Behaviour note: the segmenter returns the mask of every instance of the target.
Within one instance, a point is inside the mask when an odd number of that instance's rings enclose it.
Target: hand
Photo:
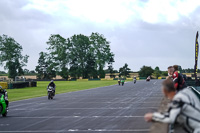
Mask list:
[[[145,114],[144,118],[146,122],[148,122],[152,121],[153,113],[148,113],[146,114]]]

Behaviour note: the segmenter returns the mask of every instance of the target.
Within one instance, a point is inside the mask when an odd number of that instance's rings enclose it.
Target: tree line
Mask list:
[[[48,42],[47,40],[48,49],[47,47],[48,52],[41,52],[39,57],[38,64],[36,67],[36,72],[39,79],[50,79],[54,77],[58,74],[59,75],[63,78],[67,80],[69,77],[76,78],[82,77],[83,78],[99,78],[97,77],[103,78],[105,77],[105,73],[104,68],[107,63],[111,69],[113,69],[112,64],[114,61],[114,55],[111,51],[110,46],[110,42],[101,34],[97,33],[93,33],[89,36],[83,35],[81,34],[77,35],[73,35],[73,36],[69,38],[65,38],[58,34],[52,35],[50,36]]]
[[[112,65],[114,61],[114,55],[110,48],[110,42],[101,34],[97,33],[93,33],[89,36],[83,35],[84,34],[74,35],[68,38],[65,38],[58,34],[51,35],[46,43],[48,44],[47,52],[40,52],[39,55],[38,64],[36,67],[35,71],[39,79],[50,79],[56,77],[56,75],[59,75],[66,80],[70,77],[77,78],[81,77],[86,78],[101,78],[105,77],[105,73],[104,69],[107,64],[110,71],[114,71]],[[22,55],[23,47],[17,42],[13,38],[3,34],[0,38],[0,62],[1,66],[3,66],[5,70],[8,70],[8,77],[13,79],[17,76],[20,76],[25,74],[30,73],[34,74],[34,72],[22,68],[27,65],[29,55]]]
[[[4,67],[5,70],[8,70],[8,77],[13,78],[14,80],[15,76],[19,76],[24,74],[23,67],[27,65],[26,64],[28,61],[28,55],[22,55],[22,51],[23,49],[21,45],[14,40],[15,39],[6,35],[2,35],[1,37],[0,35],[0,65]]]
[[[104,78],[106,73],[110,73],[111,77],[115,78],[115,73],[119,73],[119,76],[129,77],[129,73],[132,72],[127,63],[126,63],[118,70],[114,70],[113,65],[114,61],[114,54],[110,48],[110,43],[102,34],[96,33],[92,33],[88,36],[81,34],[72,36],[68,38],[65,38],[58,34],[51,35],[46,43],[48,47],[46,52],[40,52],[39,55],[38,64],[35,70],[30,71],[22,68],[27,64],[29,56],[27,55],[22,55],[23,47],[11,37],[4,35],[0,36],[0,65],[4,67],[4,69],[8,71],[8,77],[13,79],[17,76],[26,75],[37,75],[38,79],[51,79],[59,75],[63,78],[67,80],[70,78],[80,78],[78,77],[87,78]],[[140,77],[146,77],[152,75],[156,78],[160,76],[167,76],[167,71],[161,71],[158,66],[154,69],[148,66],[143,66],[138,72]],[[184,69],[180,68],[181,73],[193,73],[195,69]],[[0,74],[4,75],[7,74],[3,71],[0,71]],[[109,67],[105,70],[105,66]],[[200,72],[199,68],[197,72]]]

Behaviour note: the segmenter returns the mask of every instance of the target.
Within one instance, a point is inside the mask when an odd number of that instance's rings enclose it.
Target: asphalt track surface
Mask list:
[[[28,133],[32,132],[41,133],[61,133],[65,132],[70,133],[70,132],[77,133],[100,133],[98,132],[107,133],[145,133],[149,132],[151,124],[145,122],[143,117],[145,113],[155,111],[157,110],[161,100],[163,96],[160,89],[160,85],[162,80],[153,80],[149,82],[143,81],[139,81],[135,84],[132,82],[128,82],[123,86],[114,85],[110,86],[97,88],[86,90],[68,93],[60,94],[56,95],[54,100],[48,100],[47,97],[42,97],[19,101],[14,102],[10,103],[10,109],[7,118],[0,117],[0,132],[21,133],[27,132]]]

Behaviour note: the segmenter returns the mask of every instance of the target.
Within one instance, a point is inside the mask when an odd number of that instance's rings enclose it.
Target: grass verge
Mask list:
[[[55,81],[56,87],[56,94],[71,92],[76,91],[88,89],[100,87],[112,85],[117,84],[117,82],[116,80],[113,80],[109,81]],[[49,82],[44,81],[40,81],[38,82],[37,83],[37,87],[31,87],[19,89],[10,89],[6,90],[8,91],[9,100],[10,102],[20,100],[32,98],[44,96],[48,95],[47,94],[47,89],[46,89]]]

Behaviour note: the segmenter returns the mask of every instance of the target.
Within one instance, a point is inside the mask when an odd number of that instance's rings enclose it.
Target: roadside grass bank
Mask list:
[[[56,87],[56,94],[58,94],[70,92],[82,90],[95,88],[99,87],[110,86],[108,85],[113,85],[117,84],[117,81],[115,80],[109,80],[107,81],[55,81]],[[21,100],[38,97],[47,96],[47,87],[49,83],[48,81],[38,81],[37,83],[37,87],[32,87],[17,89],[7,89],[8,93],[9,100],[10,102],[15,101]]]

